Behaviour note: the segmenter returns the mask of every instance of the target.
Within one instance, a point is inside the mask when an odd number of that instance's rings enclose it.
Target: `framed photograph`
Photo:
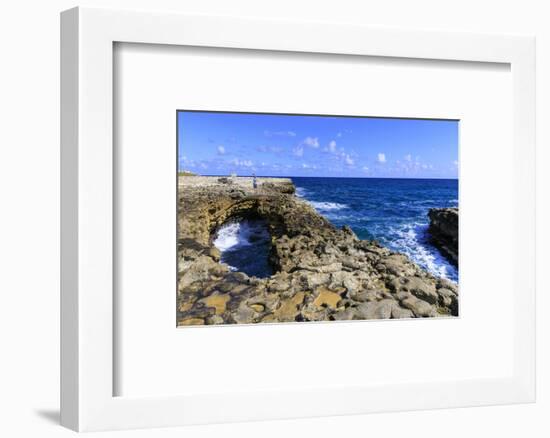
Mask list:
[[[459,316],[458,269],[458,120],[440,120],[195,111],[177,111],[178,165],[178,326],[192,325],[361,320]]]
[[[535,400],[535,135],[534,37],[382,29],[326,23],[265,20],[75,8],[61,13],[61,207],[62,425],[80,431],[180,425],[530,402]]]

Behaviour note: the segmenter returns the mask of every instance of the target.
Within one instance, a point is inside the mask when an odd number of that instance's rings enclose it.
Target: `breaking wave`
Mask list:
[[[309,192],[308,190],[302,187],[296,187],[296,196],[301,198],[305,198]]]
[[[215,236],[213,242],[214,246],[221,252],[221,262],[227,264],[232,271],[238,271],[243,272],[250,276],[255,276],[261,278],[270,276],[272,273],[272,269],[268,261],[269,251],[271,247],[271,240],[266,223],[261,220],[245,220],[238,222],[230,222],[220,227]]]
[[[326,211],[342,210],[348,207],[347,205],[335,202],[325,202],[309,201],[310,204],[316,209],[321,212]]]
[[[449,263],[445,257],[441,255],[439,251],[429,243],[428,231],[428,224],[412,223],[390,228],[390,234],[395,237],[388,242],[388,246],[392,249],[407,255],[411,260],[425,269],[436,277],[445,278],[454,282],[458,282],[458,272],[455,266]]]

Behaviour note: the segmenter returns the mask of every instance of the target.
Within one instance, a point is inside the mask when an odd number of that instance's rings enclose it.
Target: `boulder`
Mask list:
[[[458,266],[459,222],[459,213],[458,208],[442,208],[440,209],[430,209],[428,215],[430,220],[429,231],[432,243],[437,247],[448,260],[456,266]]]
[[[416,317],[430,317],[437,316],[436,310],[433,306],[426,302],[413,296],[411,296],[401,301],[401,305],[406,308],[412,311]]]
[[[359,319],[389,319],[392,314],[392,310],[394,306],[398,306],[398,304],[395,300],[391,299],[382,299],[384,300],[364,303],[357,306],[357,312],[360,317]]]

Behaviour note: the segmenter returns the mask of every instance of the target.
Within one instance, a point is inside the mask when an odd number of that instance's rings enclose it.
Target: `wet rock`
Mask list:
[[[430,209],[428,214],[430,221],[429,232],[431,236],[432,243],[456,266],[458,266],[458,253],[459,233],[458,229],[459,223],[459,215],[458,208],[443,208],[441,209]]]

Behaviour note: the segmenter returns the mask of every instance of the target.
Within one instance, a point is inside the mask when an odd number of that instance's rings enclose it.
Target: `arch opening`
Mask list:
[[[231,270],[242,272],[250,276],[261,278],[270,277],[275,272],[270,262],[270,257],[272,246],[268,223],[263,218],[247,218],[241,219],[233,217],[228,221],[221,225],[214,234],[212,243],[221,253],[220,262],[228,265]]]

